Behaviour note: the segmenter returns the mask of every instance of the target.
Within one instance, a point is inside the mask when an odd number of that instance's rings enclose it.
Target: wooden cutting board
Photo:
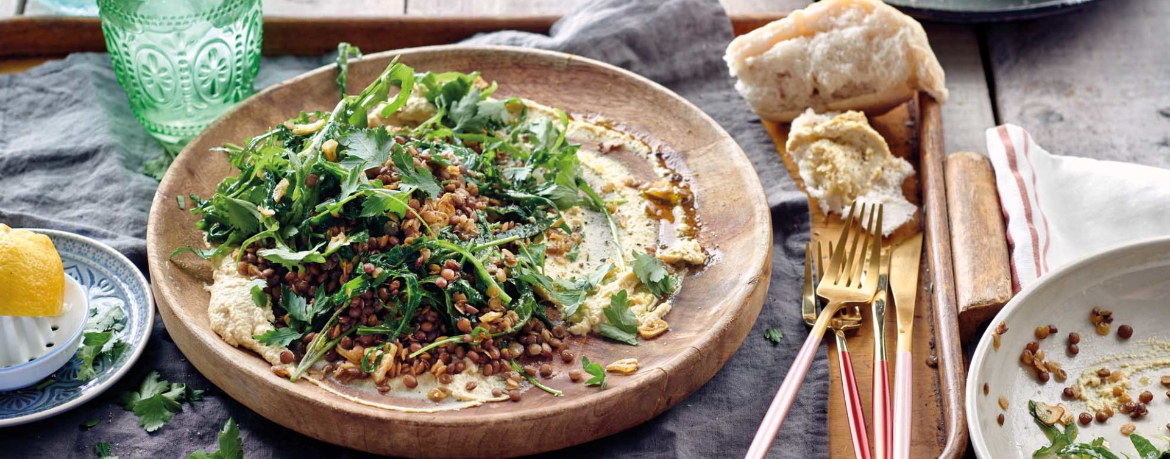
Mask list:
[[[936,227],[946,222],[946,200],[942,174],[941,127],[937,103],[923,95],[921,106],[918,100],[910,101],[882,115],[869,117],[870,123],[885,139],[893,154],[910,162],[917,172],[903,183],[903,193],[910,202],[919,204],[921,212],[885,240],[891,246],[920,231],[926,232],[927,240],[920,271],[913,337],[913,421],[910,458],[961,457],[967,442],[965,422],[962,417],[962,395],[964,370],[958,349],[952,288],[949,232]],[[872,421],[871,404],[874,340],[871,308],[862,308],[864,319],[862,326],[849,334],[847,339],[872,445]],[[830,389],[828,408],[830,457],[853,457],[854,453],[843,395],[835,341],[827,338],[829,347]],[[809,202],[811,236],[813,241],[821,241],[826,252],[828,241],[836,241],[844,222],[837,214],[825,216],[814,197]],[[793,179],[803,191],[804,187],[797,168],[785,148],[789,125],[763,121]],[[891,308],[886,313],[886,335],[891,374],[895,366],[896,312]],[[954,344],[942,355],[936,354],[936,348],[947,343]],[[934,215],[942,215],[942,222],[930,219]]]

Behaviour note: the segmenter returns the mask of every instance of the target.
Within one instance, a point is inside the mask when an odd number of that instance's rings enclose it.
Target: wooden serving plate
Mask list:
[[[943,173],[944,157],[941,120],[938,103],[924,94],[884,114],[869,117],[870,124],[883,136],[894,155],[906,159],[917,172],[903,183],[903,193],[910,202],[918,204],[921,210],[912,220],[885,239],[891,246],[920,231],[926,235],[919,277],[912,350],[913,418],[910,458],[961,457],[968,443],[963,401],[965,373],[958,337],[946,196]],[[872,432],[873,317],[870,308],[862,308],[864,319],[862,326],[847,336],[849,348],[869,431]],[[830,457],[852,457],[854,453],[841,386],[835,340],[829,339],[830,390],[828,408]],[[836,241],[843,226],[843,220],[836,214],[825,217],[815,199],[809,198],[810,232],[814,241],[821,240],[827,254],[828,241]],[[794,181],[804,190],[797,167],[785,150],[789,125],[763,121]],[[896,311],[889,307],[886,313],[886,334],[890,371],[894,369],[897,328]],[[927,363],[932,356],[938,360],[935,366]]]
[[[168,258],[175,247],[201,245],[202,234],[193,227],[197,217],[176,206],[176,196],[192,193],[208,197],[222,178],[232,172],[224,155],[207,151],[226,142],[239,142],[305,110],[329,110],[337,101],[334,66],[324,67],[262,91],[227,113],[184,149],[161,182],[152,207],[147,231],[149,268],[161,316],[174,342],[199,371],[231,397],[276,423],[324,441],[379,454],[429,457],[520,456],[579,444],[632,427],[670,408],[709,380],[737,350],[758,315],[769,283],[772,234],[769,211],[759,179],[741,149],[714,121],[684,99],[646,79],[613,66],[567,54],[506,47],[434,46],[373,54],[350,65],[350,92],[354,94],[375,78],[396,55],[418,71],[481,71],[486,79],[499,82],[498,97],[521,96],[574,113],[599,114],[650,135],[678,153],[692,173],[690,180],[702,226],[697,238],[717,256],[702,273],[687,278],[668,318],[671,331],[634,347],[593,339],[585,340],[578,353],[603,362],[637,356],[642,366],[633,376],[610,375],[607,390],[571,383],[563,373],[547,383],[566,392],[563,398],[532,390],[519,402],[493,403],[472,409],[424,414],[383,410],[351,403],[306,382],[292,383],[275,375],[259,356],[224,343],[209,327],[207,313],[209,295],[204,286],[211,281],[209,262],[190,257]]]

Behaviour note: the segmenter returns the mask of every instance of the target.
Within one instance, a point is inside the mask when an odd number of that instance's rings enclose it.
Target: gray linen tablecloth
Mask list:
[[[737,353],[707,385],[659,417],[627,431],[552,454],[573,457],[741,457],[807,331],[798,313],[804,243],[807,239],[808,219],[804,196],[795,188],[760,122],[736,92],[721,57],[732,36],[730,22],[717,0],[679,0],[675,1],[610,1],[583,7],[557,22],[548,36],[504,31],[471,38],[468,43],[528,46],[578,54],[618,65],[661,83],[696,104],[730,132],[750,158],[767,191],[774,231],[773,264],[770,288],[758,322]],[[0,76],[0,221],[15,227],[53,228],[75,232],[109,243],[144,269],[146,221],[156,182],[140,172],[143,162],[161,153],[161,147],[135,122],[105,54],[76,54],[15,75]],[[121,458],[178,458],[200,449],[216,449],[216,432],[230,416],[239,423],[247,457],[363,457],[367,455],[310,439],[263,418],[218,391],[186,361],[158,319],[149,346],[133,370],[112,389],[82,407],[51,419],[0,431],[0,456],[27,458],[93,457],[93,445],[106,440]],[[772,452],[773,457],[826,458],[827,364],[822,350]],[[147,434],[117,402],[120,393],[136,388],[146,373],[157,368],[165,379],[211,389],[206,399],[186,408],[157,433]],[[331,55],[318,58],[265,58],[256,86],[263,87],[333,61]],[[766,327],[780,327],[786,337],[776,346],[762,336]],[[103,422],[89,431],[78,425],[99,416]]]

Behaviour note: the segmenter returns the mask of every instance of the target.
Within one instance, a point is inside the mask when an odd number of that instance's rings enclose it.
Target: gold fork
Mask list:
[[[871,218],[867,229],[857,228],[854,224],[854,211],[857,206],[853,206],[832,255],[828,270],[818,283],[817,295],[826,299],[827,303],[819,315],[771,405],[745,457],[752,459],[763,458],[774,440],[794,400],[818,348],[821,340],[833,317],[846,303],[867,303],[876,292],[878,275],[861,276],[861,270],[866,261],[866,249],[858,255],[856,241],[851,250],[845,250],[852,234],[854,238],[862,237],[856,233],[879,234],[880,229],[874,226]],[[867,272],[879,273],[880,244],[873,243]],[[864,430],[864,420],[859,429]]]

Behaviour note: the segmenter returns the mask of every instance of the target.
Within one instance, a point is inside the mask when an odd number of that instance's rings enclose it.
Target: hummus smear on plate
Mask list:
[[[604,118],[573,116],[529,100],[492,98],[496,87],[473,73],[419,73],[396,61],[361,94],[345,96],[330,113],[305,113],[256,137],[223,148],[239,175],[225,178],[209,199],[192,196],[208,248],[179,248],[213,261],[214,271],[209,312],[211,327],[228,344],[250,349],[272,364],[274,374],[294,380],[304,379],[353,402],[390,409],[429,411],[463,408],[497,400],[519,400],[523,391],[534,386],[558,396],[562,392],[540,381],[564,370],[573,382],[583,379],[571,344],[574,334],[634,346],[668,331],[671,303],[688,271],[706,263],[705,250],[694,237],[698,228],[685,175],[668,167],[661,148],[616,128]],[[623,375],[636,371],[636,359],[620,364]]]

